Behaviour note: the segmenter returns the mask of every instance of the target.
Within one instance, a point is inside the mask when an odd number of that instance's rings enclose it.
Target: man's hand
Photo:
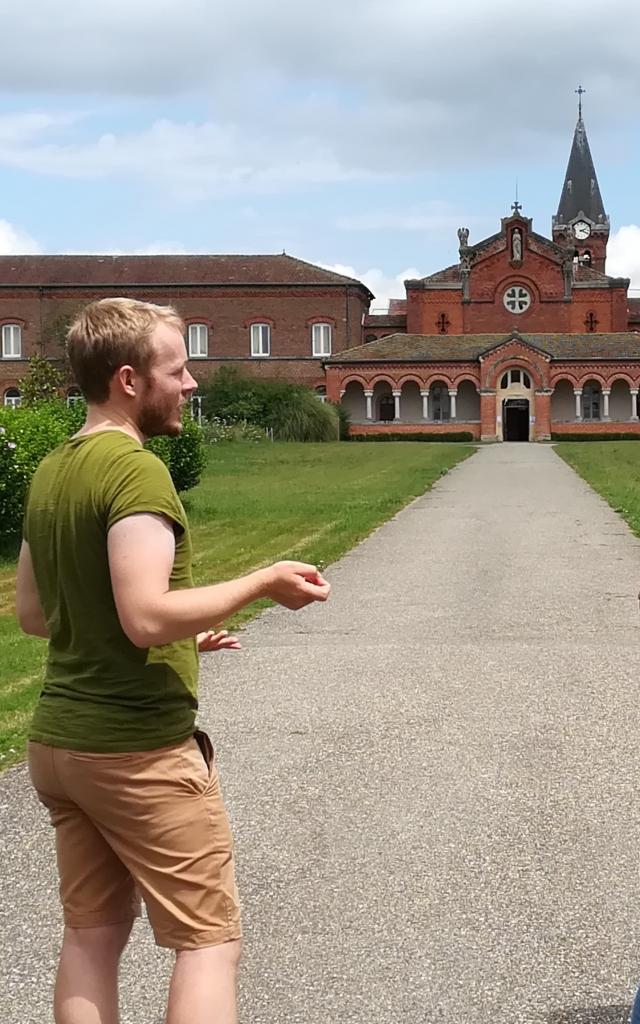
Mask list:
[[[323,602],[327,600],[331,590],[331,586],[322,576],[316,566],[294,561],[282,561],[274,564],[264,571],[266,575],[265,595],[278,603],[291,610],[298,610],[315,601]]]
[[[197,638],[198,651],[202,653],[221,650],[238,650],[242,648],[239,639],[233,635],[229,635],[228,631],[220,628],[217,626],[212,629],[204,632],[198,633]]]

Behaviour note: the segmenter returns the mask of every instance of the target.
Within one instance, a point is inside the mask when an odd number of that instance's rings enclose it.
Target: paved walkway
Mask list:
[[[242,983],[242,1022],[259,1024],[623,1024],[640,970],[640,732],[638,728],[640,546],[619,518],[545,446],[503,445],[481,450],[329,571],[335,590],[329,605],[295,614],[271,610],[247,630],[243,654],[209,655],[204,672],[203,720],[213,733],[236,834],[247,938]],[[5,1024],[42,1024],[51,1020],[47,1005],[58,931],[49,831],[19,769],[0,782],[0,834],[3,894],[0,964],[0,1020]],[[152,948],[146,924],[139,924],[127,959],[123,986],[124,1024],[160,1022],[169,956]]]

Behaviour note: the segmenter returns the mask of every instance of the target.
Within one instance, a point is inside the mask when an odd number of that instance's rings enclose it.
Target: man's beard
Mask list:
[[[137,417],[137,424],[144,437],[149,438],[162,435],[177,436],[182,432],[182,426],[181,419],[175,423],[176,408],[175,400],[153,398],[151,388],[148,384],[145,389],[144,400]]]

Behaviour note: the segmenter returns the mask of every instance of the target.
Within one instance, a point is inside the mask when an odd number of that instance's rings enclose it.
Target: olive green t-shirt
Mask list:
[[[36,471],[30,487],[25,515],[25,538],[30,547],[38,591],[49,633],[48,654],[43,686],[29,732],[30,740],[70,749],[97,752],[141,751],[180,743],[193,733],[197,702],[198,653],[195,638],[146,649],[138,648],[128,639],[119,622],[110,579],[106,534],[116,522],[136,513],[153,513],[166,517],[173,525],[176,542],[174,563],[169,584],[171,590],[192,587],[191,544],[186,516],[165,464],[121,430],[108,430],[70,439],[46,456]]]

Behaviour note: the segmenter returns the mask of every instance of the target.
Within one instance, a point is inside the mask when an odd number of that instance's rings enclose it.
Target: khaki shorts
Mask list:
[[[142,895],[157,944],[182,951],[221,943],[241,937],[240,915],[233,860],[233,843],[210,742],[203,732],[177,746],[133,753],[103,754],[78,752],[30,742],[28,751],[30,775],[41,802],[48,808],[55,831],[61,898],[66,925],[76,928],[106,926],[138,917]]]

